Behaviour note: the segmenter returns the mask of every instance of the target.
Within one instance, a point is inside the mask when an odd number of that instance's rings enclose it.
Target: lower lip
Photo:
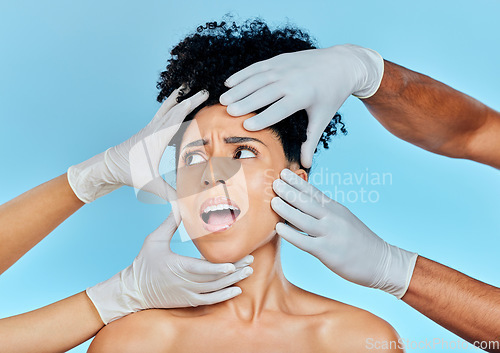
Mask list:
[[[222,232],[232,227],[232,225],[236,222],[237,216],[233,221],[232,223],[226,224],[209,224],[205,223],[202,219],[202,224],[204,229],[209,232],[211,233],[218,232]]]

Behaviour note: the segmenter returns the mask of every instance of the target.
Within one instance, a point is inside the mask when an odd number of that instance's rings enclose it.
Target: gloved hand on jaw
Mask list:
[[[208,98],[208,92],[201,91],[180,103],[176,103],[179,91],[186,88],[182,86],[174,91],[163,103],[149,124],[136,134],[126,141],[99,154],[77,165],[71,166],[67,173],[69,184],[78,198],[83,202],[88,203],[124,185],[132,186],[138,189],[150,192],[168,201],[172,189],[161,177],[159,171],[159,165],[163,154],[170,141],[178,130],[185,117]]]
[[[329,198],[316,188],[289,170],[285,168],[281,173],[281,179],[276,179],[273,184],[273,188],[278,196],[272,199],[271,206],[276,213],[305,233],[305,235],[286,224],[280,222],[276,226],[277,233],[292,244],[316,257],[331,270],[348,281],[367,287],[380,289],[401,299],[406,292],[410,282],[418,255],[389,244],[376,235],[344,206]]]
[[[131,265],[114,276],[107,280],[87,289],[86,293],[96,308],[102,320],[106,324],[136,311],[155,308],[173,308],[215,304],[233,298],[241,293],[241,288],[232,285],[247,277],[253,273],[253,269],[247,265],[253,263],[253,256],[249,255],[234,264],[228,263],[215,264],[206,260],[182,256],[173,252],[170,248],[170,241],[178,226],[172,212],[167,219],[152,233],[147,237],[140,252]]]
[[[228,106],[227,111],[230,115],[239,116],[253,112],[272,103],[265,111],[245,121],[244,126],[247,130],[256,131],[272,125],[300,110],[306,109],[309,120],[307,131],[307,141],[302,145],[301,158],[302,165],[307,168],[311,166],[314,151],[324,130],[340,107],[351,94],[361,98],[367,98],[376,93],[382,79],[384,67],[383,59],[376,51],[349,44],[345,44],[322,49],[313,49],[284,54],[253,64],[229,77],[226,81],[226,86],[233,88],[220,96],[220,104]]]

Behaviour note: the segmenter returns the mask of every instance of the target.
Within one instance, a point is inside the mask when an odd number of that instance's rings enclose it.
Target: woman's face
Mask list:
[[[270,201],[276,195],[272,189],[272,182],[278,177],[281,170],[289,166],[279,139],[268,129],[255,132],[246,131],[243,127],[243,121],[256,114],[250,114],[240,117],[233,117],[227,114],[226,107],[218,104],[200,110],[185,131],[180,145],[177,178],[178,207],[187,232],[203,256],[211,262],[235,262],[271,240],[276,235],[274,228],[280,218],[271,208]],[[305,175],[305,171],[301,170],[296,173]]]

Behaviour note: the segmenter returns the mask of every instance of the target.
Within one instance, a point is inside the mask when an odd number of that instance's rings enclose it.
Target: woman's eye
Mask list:
[[[205,160],[201,155],[197,154],[190,154],[185,158],[185,162],[187,166],[193,165],[205,162]]]
[[[256,157],[256,154],[253,152],[247,149],[240,149],[242,150],[238,150],[235,154],[235,159],[243,159]]]

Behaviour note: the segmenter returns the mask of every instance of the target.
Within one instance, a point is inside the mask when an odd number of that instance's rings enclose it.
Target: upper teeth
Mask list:
[[[228,209],[234,210],[238,210],[238,208],[228,204],[217,204],[219,205],[214,205],[206,207],[203,212],[203,213],[207,213],[212,211]]]

